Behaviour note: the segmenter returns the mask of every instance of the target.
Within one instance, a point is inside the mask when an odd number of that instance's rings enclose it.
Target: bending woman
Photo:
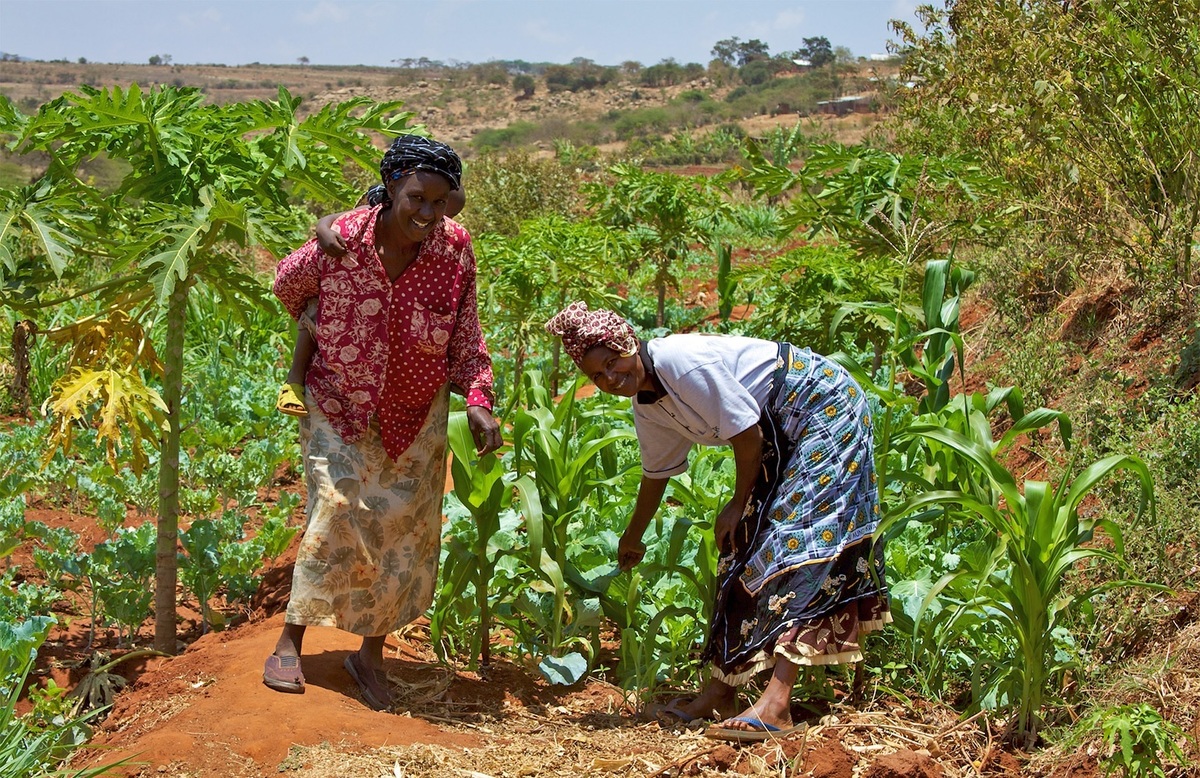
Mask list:
[[[613,311],[591,311],[577,301],[548,321],[546,330],[561,337],[565,350],[598,388],[610,394],[631,397],[643,472],[632,516],[618,546],[619,566],[630,570],[647,552],[642,537],[663,498],[669,477],[686,471],[692,444],[732,446],[736,468],[735,492],[714,521],[719,558],[716,600],[703,658],[712,660],[711,680],[698,697],[664,711],[685,721],[713,717],[723,721],[708,731],[709,736],[732,740],[755,740],[780,735],[793,728],[789,699],[801,665],[829,665],[861,661],[860,637],[891,621],[883,574],[882,549],[873,542],[878,516],[870,414],[862,390],[840,366],[804,348],[745,337],[686,334],[639,342],[632,327]],[[760,700],[739,712],[736,688],[766,669],[774,671]]]
[[[450,192],[460,186],[461,162],[451,147],[416,135],[396,138],[379,165],[387,196],[380,204],[351,211],[336,219],[347,250],[335,258],[321,249],[315,238],[280,262],[273,291],[298,321],[313,297],[319,301],[314,330],[317,350],[306,373],[300,433],[308,495],[306,531],[298,552],[283,632],[263,669],[264,684],[279,691],[304,692],[300,657],[306,626],[334,626],[363,637],[360,649],[346,656],[344,666],[372,708],[386,709],[392,698],[380,671],[385,636],[422,614],[432,602],[439,556],[449,388],[465,395],[469,427],[481,454],[502,444],[498,426],[491,413],[493,375],[477,312],[475,259],[469,233],[445,216]]]

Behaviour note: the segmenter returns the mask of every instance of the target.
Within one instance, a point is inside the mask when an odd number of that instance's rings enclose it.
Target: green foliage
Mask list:
[[[97,432],[117,446],[125,429],[133,433],[133,461],[140,465],[141,440],[159,445],[159,539],[164,567],[156,575],[156,638],[162,650],[174,650],[174,557],[179,507],[179,456],[185,339],[189,290],[199,287],[217,293],[234,308],[266,305],[267,293],[240,262],[232,261],[228,246],[263,246],[278,256],[297,244],[307,228],[308,215],[293,203],[296,196],[339,205],[356,198],[342,173],[348,159],[369,170],[379,163],[373,134],[396,135],[406,131],[411,114],[398,112],[400,103],[377,103],[364,97],[326,106],[303,120],[297,113],[301,101],[281,87],[277,100],[206,106],[200,90],[166,87],[143,91],[135,85],[126,90],[83,88],[44,105],[35,117],[23,117],[7,98],[0,99],[0,133],[13,138],[10,149],[48,152],[52,164],[36,196],[39,207],[73,213],[80,202],[88,205],[88,219],[58,224],[89,256],[74,264],[65,261],[76,254],[65,241],[44,241],[36,266],[66,283],[91,281],[87,274],[98,267],[101,278],[85,293],[96,294],[103,314],[75,324],[67,333],[78,345],[69,371],[56,387],[53,399],[58,427],[53,446],[71,445],[73,421],[96,405]],[[101,154],[129,166],[114,193],[101,192],[73,173],[81,164]],[[145,335],[155,321],[165,322],[163,348],[155,350]],[[146,382],[143,370],[162,374],[162,394]],[[30,203],[30,197],[5,195],[4,203]],[[6,231],[0,243],[20,240]],[[6,215],[0,224],[15,223]]]
[[[63,592],[53,586],[27,581],[17,582],[19,568],[14,567],[5,571],[0,577],[0,621],[7,620],[10,624],[32,616],[47,617],[51,616],[55,605],[63,598]]]
[[[1092,729],[1099,729],[1110,752],[1105,762],[1105,776],[1118,772],[1126,778],[1141,778],[1150,776],[1165,778],[1167,762],[1183,763],[1186,757],[1178,744],[1186,735],[1180,727],[1164,719],[1156,709],[1144,703],[1134,705],[1123,705],[1095,710],[1087,718],[1085,724]]]
[[[512,79],[511,85],[514,91],[520,92],[522,96],[526,98],[530,97],[534,94],[536,87],[535,81],[531,75],[527,74],[519,74]]]
[[[881,300],[892,300],[898,296],[903,267],[891,259],[859,258],[846,248],[816,243],[773,256],[764,264],[750,263],[733,275],[753,296],[755,307],[754,317],[745,325],[746,334],[803,344],[821,353],[828,353],[843,345],[834,335],[851,331],[850,341],[859,348],[878,344],[881,350],[891,334],[892,322],[888,316],[866,305]],[[853,325],[838,333],[830,331],[835,322],[842,323],[843,310],[856,305]]]
[[[584,300],[594,308],[615,306],[617,298],[606,289],[618,281],[613,272],[614,259],[622,254],[621,236],[593,221],[569,221],[557,215],[524,222],[518,235],[508,238],[486,234],[477,244],[481,309],[487,311],[490,340],[507,344],[507,357],[512,360],[510,385],[498,387],[504,400],[501,417],[508,419],[514,408],[522,403],[527,361],[538,354],[550,362],[539,366],[549,376],[551,389],[560,383],[561,343],[544,331],[543,323],[573,300]]]
[[[477,237],[489,232],[511,237],[518,234],[522,222],[545,216],[570,216],[576,214],[581,204],[579,189],[579,175],[575,169],[556,159],[537,158],[525,151],[514,151],[503,157],[489,153],[471,162],[465,178],[469,201],[461,216],[462,223]]]
[[[513,424],[513,467],[518,476],[529,478],[536,491],[536,504],[530,496],[525,499],[530,566],[542,581],[553,587],[553,599],[546,623],[550,631],[544,638],[548,652],[556,653],[569,644],[590,645],[580,632],[581,627],[596,628],[581,617],[590,610],[598,615],[599,609],[587,604],[606,589],[577,566],[571,549],[580,543],[570,530],[582,520],[593,491],[620,478],[624,471],[615,454],[615,445],[634,438],[630,428],[612,424],[598,414],[581,412],[574,397],[584,378],[567,387],[561,400],[555,403],[535,375],[527,376],[529,407],[518,411]],[[598,644],[598,637],[593,631],[590,644]]]
[[[494,151],[500,149],[528,146],[537,128],[533,123],[521,120],[513,123],[503,128],[486,128],[477,133],[471,144],[480,152]]]
[[[671,166],[709,164],[732,161],[738,158],[741,145],[745,132],[735,125],[724,125],[702,134],[685,131],[679,131],[667,137],[656,135],[631,140],[626,147],[626,154],[631,157],[641,159],[645,165]]]
[[[474,536],[469,545],[456,537],[452,539],[442,570],[442,583],[431,623],[431,633],[436,644],[441,644],[443,633],[449,630],[448,616],[452,615],[457,601],[463,599],[468,587],[472,587],[479,625],[469,647],[468,660],[475,667],[476,656],[484,666],[490,664],[492,619],[489,589],[500,553],[492,545],[494,536],[500,531],[501,512],[511,503],[514,485],[504,480],[505,472],[496,454],[477,456],[464,413],[454,413],[449,422],[449,443],[452,454],[451,470],[458,499],[469,512],[474,524]],[[517,481],[516,488],[527,495],[530,484],[526,481]],[[526,509],[532,514],[538,509],[526,503]]]
[[[681,65],[671,57],[654,65],[644,68],[637,74],[638,82],[646,86],[659,87],[676,85],[703,75],[705,70],[697,63],[689,63]]]
[[[184,584],[196,597],[202,616],[202,630],[213,622],[219,629],[224,619],[209,608],[209,600],[222,589],[230,601],[248,601],[257,589],[259,578],[256,574],[265,558],[272,559],[281,554],[299,529],[286,526],[286,516],[298,502],[298,498],[294,496],[281,501],[267,516],[260,530],[253,538],[245,539],[245,516],[237,510],[225,510],[218,519],[196,519],[187,530],[180,533],[180,542],[186,554],[180,557],[181,576]]]
[[[202,631],[206,631],[208,626],[208,602],[216,590],[221,566],[219,551],[221,546],[230,540],[229,536],[221,530],[228,526],[208,519],[198,519],[186,530],[179,533],[180,543],[187,554],[181,558],[180,573],[182,582],[195,596],[202,615]]]
[[[750,165],[741,175],[761,193],[774,196],[796,189],[796,195],[788,207],[782,226],[790,231],[805,226],[808,238],[824,233],[831,234],[865,255],[921,257],[939,242],[955,236],[983,240],[994,236],[1003,226],[1003,214],[973,207],[999,194],[999,181],[977,167],[955,158],[931,158],[893,153],[864,146],[847,147],[839,144],[813,145],[799,173],[767,159],[760,145],[749,141],[744,150]],[[937,229],[915,230],[920,224],[937,224]]]
[[[718,185],[703,177],[684,177],[645,171],[627,163],[610,167],[611,182],[588,184],[585,188],[598,220],[627,232],[628,263],[634,268],[646,264],[653,272],[653,284],[658,296],[657,326],[662,327],[665,319],[665,301],[668,288],[677,288],[684,260],[693,242],[707,242],[718,217],[729,209],[720,198]]]
[[[87,573],[89,582],[105,613],[115,620],[130,642],[134,640],[138,628],[151,612],[150,607],[153,596],[152,584],[156,567],[155,555],[156,529],[154,524],[146,523],[136,528],[119,528],[113,537],[96,545],[87,562]]]
[[[40,647],[54,623],[53,617],[35,616],[17,621],[0,620],[0,703],[0,774],[14,778],[38,778],[42,776],[57,775],[87,778],[104,774],[125,761],[97,767],[74,770],[60,770],[56,769],[70,753],[85,742],[91,731],[87,723],[97,712],[73,717],[65,707],[64,690],[54,686],[34,695],[35,710],[24,716],[15,716],[16,705]]]
[[[944,639],[970,634],[984,624],[996,628],[1007,654],[978,662],[975,704],[990,700],[1013,711],[1011,735],[1029,748],[1036,742],[1040,711],[1049,680],[1062,666],[1055,653],[1056,634],[1068,617],[1100,593],[1116,587],[1146,584],[1125,580],[1104,581],[1064,597],[1065,581],[1090,560],[1103,560],[1123,568],[1123,535],[1116,522],[1079,515],[1080,502],[1104,479],[1120,469],[1129,470],[1141,481],[1139,515],[1149,506],[1153,512],[1153,486],[1149,471],[1139,458],[1121,454],[1095,462],[1071,480],[1068,472],[1058,484],[1026,480],[1023,490],[988,449],[958,433],[932,425],[913,425],[907,432],[944,445],[980,471],[996,495],[985,502],[975,494],[958,491],[933,491],[918,495],[890,513],[880,525],[881,535],[917,511],[942,505],[969,520],[981,519],[996,535],[996,543],[970,565],[942,577],[927,593],[921,609],[952,587],[971,596],[958,599],[952,596],[939,614],[929,616],[937,622]],[[1111,545],[1111,550],[1094,545],[1095,530],[1101,530]]]
[[[30,537],[35,540],[33,551],[34,564],[43,574],[50,585],[61,590],[70,590],[76,588],[85,573],[89,555],[82,553],[78,545],[78,535],[65,527],[49,527],[39,522],[29,522],[28,527]]]
[[[25,520],[25,508],[24,501],[19,498],[0,499],[0,559],[7,558],[24,540],[28,526]]]
[[[552,93],[566,91],[576,92],[590,90],[607,85],[617,77],[618,68],[600,66],[589,60],[578,58],[569,65],[550,65],[545,70],[544,75],[548,90]]]
[[[919,154],[967,153],[977,157],[989,172],[1003,176],[1021,195],[1030,215],[1041,221],[1050,240],[1066,240],[1083,251],[1083,262],[1120,252],[1143,277],[1180,287],[1191,282],[1194,238],[1200,214],[1200,162],[1192,151],[1200,145],[1200,128],[1193,119],[1200,111],[1200,74],[1194,64],[1200,57],[1200,9],[1195,2],[1108,0],[1068,6],[1048,0],[1017,4],[1006,0],[962,0],[949,12],[922,7],[923,33],[902,24],[897,27],[907,48],[906,76],[919,84],[902,99],[898,125],[904,145]]]
[[[1024,331],[1016,332],[1002,343],[1001,350],[1004,358],[999,368],[997,378],[1001,381],[1023,387],[1026,395],[1034,404],[1047,404],[1063,390],[1065,373],[1068,361],[1067,345],[1057,339],[1052,322],[1042,319],[1031,322]]]

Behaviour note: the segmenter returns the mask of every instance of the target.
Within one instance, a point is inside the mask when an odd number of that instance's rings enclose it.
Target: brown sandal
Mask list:
[[[305,681],[301,668],[299,656],[279,656],[272,654],[267,659],[264,665],[263,678],[263,683],[274,690],[289,693],[303,693]]]

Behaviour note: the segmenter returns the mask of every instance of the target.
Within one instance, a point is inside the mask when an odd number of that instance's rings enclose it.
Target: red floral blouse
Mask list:
[[[392,283],[375,252],[375,225],[381,206],[351,210],[333,225],[344,237],[349,251],[338,259],[323,253],[315,238],[279,262],[273,291],[294,318],[299,319],[311,297],[318,297],[316,340],[319,347],[306,373],[306,390],[346,443],[354,443],[366,432],[372,413],[378,414],[384,448],[394,460],[409,447],[422,426],[435,395],[447,381],[472,404],[492,409],[493,372],[477,313],[475,257],[468,231],[447,217],[441,229],[433,229],[422,243],[418,256]]]

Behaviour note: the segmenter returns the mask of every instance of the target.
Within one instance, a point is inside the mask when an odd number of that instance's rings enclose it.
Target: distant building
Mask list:
[[[865,95],[851,95],[830,100],[818,101],[816,107],[818,113],[831,114],[840,116],[852,113],[872,111],[873,107],[873,97]]]
[[[874,53],[867,56],[868,61],[881,62],[889,61],[896,58],[895,55],[888,53]]]
[[[791,60],[794,64],[800,67],[811,67],[812,63],[809,59],[796,58]]]

